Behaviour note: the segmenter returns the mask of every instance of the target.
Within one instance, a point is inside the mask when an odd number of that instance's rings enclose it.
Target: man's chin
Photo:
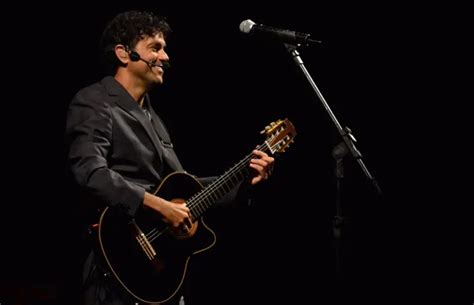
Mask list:
[[[155,86],[156,85],[162,85],[163,83],[163,78],[161,77],[156,77],[153,82]]]

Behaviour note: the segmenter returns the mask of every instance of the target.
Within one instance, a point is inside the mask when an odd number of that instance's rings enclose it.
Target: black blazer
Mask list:
[[[74,97],[69,106],[66,132],[69,148],[68,159],[73,178],[80,187],[85,188],[99,200],[102,204],[116,206],[133,216],[143,201],[145,191],[152,192],[167,173],[184,170],[183,169],[174,151],[168,132],[160,119],[150,106],[149,96],[145,97],[143,110],[138,104],[120,84],[110,76],[79,91]]]

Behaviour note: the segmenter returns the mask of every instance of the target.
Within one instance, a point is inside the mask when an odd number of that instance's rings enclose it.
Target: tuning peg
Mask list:
[[[275,123],[275,121],[270,123],[270,124],[266,126],[264,130],[261,131],[261,134],[266,133],[272,133],[277,127],[281,125],[283,121],[281,120],[277,120]]]
[[[263,134],[268,132],[271,128],[271,127],[267,125],[268,126],[264,126],[266,127],[261,131],[260,130],[260,134]]]

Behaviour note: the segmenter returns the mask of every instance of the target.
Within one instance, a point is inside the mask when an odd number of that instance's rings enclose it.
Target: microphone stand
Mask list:
[[[341,198],[342,192],[342,180],[344,176],[343,171],[343,159],[348,153],[359,164],[364,174],[376,190],[377,194],[381,196],[382,192],[375,178],[372,176],[362,160],[362,155],[355,145],[356,140],[348,126],[343,128],[337,119],[304,65],[295,45],[284,43],[285,47],[292,57],[296,65],[300,68],[318,97],[334,124],[342,140],[334,148],[332,152],[332,156],[335,160],[336,192],[336,214],[333,221],[333,233],[335,241],[336,261],[336,273],[337,279],[341,279],[342,273],[341,261],[342,257],[342,229],[346,219],[343,215]]]

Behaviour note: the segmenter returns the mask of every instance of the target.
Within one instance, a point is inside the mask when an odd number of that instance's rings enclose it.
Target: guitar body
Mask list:
[[[142,302],[148,303],[161,304],[173,299],[182,285],[191,256],[209,249],[215,244],[216,238],[215,234],[203,221],[202,217],[195,221],[188,232],[181,232],[172,229],[165,224],[158,213],[150,210],[140,210],[133,219],[124,215],[113,208],[106,208],[101,215],[99,226],[99,245],[105,260],[113,274],[127,292]],[[181,204],[202,189],[202,185],[192,176],[185,173],[173,173],[165,178],[155,193],[159,197]]]
[[[186,203],[194,223],[183,232],[178,229],[171,228],[163,222],[160,215],[153,211],[142,209],[137,212],[134,218],[130,218],[117,210],[109,207],[102,212],[98,228],[99,245],[104,258],[111,272],[125,290],[138,301],[150,304],[162,304],[174,299],[183,283],[191,256],[209,249],[216,243],[216,235],[203,221],[202,215],[209,208],[232,189],[249,176],[249,162],[255,156],[251,153],[244,158],[204,188],[194,177],[185,173],[174,173],[166,177],[154,193],[158,196],[178,204]],[[292,143],[296,133],[293,124],[286,119],[270,123],[261,133],[265,133],[267,139],[257,149],[273,154],[277,152],[281,153]]]

